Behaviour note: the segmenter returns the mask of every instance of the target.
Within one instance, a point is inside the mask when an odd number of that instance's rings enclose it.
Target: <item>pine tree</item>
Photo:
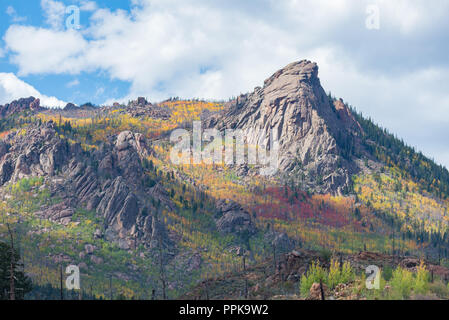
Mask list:
[[[0,241],[0,300],[7,300],[11,298],[10,289],[11,285],[10,282],[11,266],[12,264],[12,269],[14,281],[14,295],[13,295],[16,300],[23,300],[26,294],[30,292],[32,288],[32,284],[30,279],[24,274],[23,270],[23,266],[20,262],[20,256],[18,251],[14,248],[14,254],[12,255],[13,250],[9,244]]]

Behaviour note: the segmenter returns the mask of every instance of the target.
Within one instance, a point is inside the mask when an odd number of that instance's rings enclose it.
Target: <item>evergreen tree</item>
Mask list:
[[[14,250],[14,254],[12,256],[12,251],[10,245],[0,241],[0,300],[6,300],[10,299],[10,287],[11,271],[13,271],[15,292],[15,300],[23,300],[26,294],[30,292],[32,288],[32,284],[30,279],[24,274],[23,270],[23,266],[20,262],[20,256],[17,250]]]

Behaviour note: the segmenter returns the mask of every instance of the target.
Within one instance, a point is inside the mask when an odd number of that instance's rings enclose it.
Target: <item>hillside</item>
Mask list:
[[[128,104],[96,107],[89,104],[80,107],[70,104],[63,109],[49,109],[41,106],[39,99],[25,98],[0,107],[0,241],[8,242],[6,222],[13,225],[26,272],[32,278],[35,289],[28,298],[49,298],[47,287],[58,288],[60,267],[75,263],[80,267],[84,294],[89,297],[104,298],[111,298],[172,298],[188,297],[206,298],[197,292],[203,283],[235,273],[240,284],[242,259],[250,270],[259,270],[254,286],[269,274],[270,259],[297,250],[306,253],[308,266],[323,250],[348,257],[352,263],[361,250],[389,256],[391,267],[410,256],[427,258],[427,266],[448,265],[449,172],[357,112],[343,101],[326,94],[320,83],[317,64],[304,60],[287,65],[265,81],[263,87],[225,103],[174,99],[152,104],[142,97]],[[247,144],[269,146],[267,138],[274,131],[279,139],[278,171],[273,175],[260,175],[257,165],[190,164],[174,165],[170,160],[170,133],[178,127],[191,131],[193,120],[201,121],[204,128],[238,129],[245,133]],[[305,269],[287,284],[289,294],[299,293],[298,281]],[[265,298],[272,298],[281,289],[264,281],[264,286],[272,289]],[[241,298],[223,291],[216,298]],[[353,263],[358,273],[364,268]]]

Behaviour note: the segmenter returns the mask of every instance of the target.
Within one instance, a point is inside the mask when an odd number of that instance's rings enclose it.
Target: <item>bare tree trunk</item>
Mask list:
[[[112,285],[112,275],[110,275],[109,287],[110,295],[110,300],[113,300]]]
[[[163,296],[163,300],[166,300],[166,285],[165,272],[163,262],[162,242],[162,236],[159,237],[159,242],[158,247],[159,245],[160,266],[160,275],[162,287]]]
[[[321,278],[320,280],[320,284],[321,300],[325,301],[323,300],[325,300],[325,296],[323,286]]]
[[[9,223],[7,223],[7,228],[10,236],[11,242],[11,248],[10,267],[10,300],[15,300],[15,278],[14,274],[15,266],[14,255],[15,257],[14,246],[14,239],[12,231],[11,231]]]
[[[63,300],[64,300],[63,285],[63,268],[61,264],[60,269],[60,299]]]
[[[209,294],[208,285],[207,281],[208,281],[206,278],[205,284],[205,288],[206,300],[209,300]]]

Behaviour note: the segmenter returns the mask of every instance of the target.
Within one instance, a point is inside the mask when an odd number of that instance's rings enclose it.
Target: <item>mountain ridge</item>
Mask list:
[[[342,157],[341,141],[351,141],[354,147],[360,145],[359,138],[362,134],[361,127],[344,104],[338,101],[330,101],[320,83],[317,64],[306,60],[302,60],[288,65],[265,80],[263,88],[257,88],[251,93],[242,95],[228,104],[228,109],[219,115],[207,120],[207,125],[222,128],[235,128],[242,129],[246,136],[248,144],[268,146],[267,137],[270,137],[270,130],[274,130],[279,140],[280,147],[279,154],[279,168],[281,172],[298,171],[297,175],[305,175],[307,181],[300,181],[311,188],[324,193],[329,192],[340,194],[349,188],[350,180],[349,176],[361,170],[356,164]],[[323,186],[318,186],[314,180],[318,175],[323,182]],[[292,177],[298,183],[299,177]]]
[[[135,292],[142,294],[141,286],[154,286],[161,297],[166,289],[175,298],[203,280],[206,273],[227,274],[246,257],[248,265],[259,263],[272,255],[271,249],[281,255],[299,247],[317,250],[324,248],[352,253],[369,248],[394,255],[425,254],[447,257],[449,204],[445,198],[449,182],[447,170],[433,163],[360,115],[343,101],[326,94],[320,83],[317,64],[304,59],[288,65],[265,80],[264,85],[225,104],[202,101],[170,99],[160,103],[150,103],[142,98],[124,105],[78,107],[71,105],[64,109],[36,108],[36,99],[28,98],[0,107],[0,195],[3,200],[2,218],[20,225],[26,231],[21,235],[32,265],[42,266],[44,261],[51,261],[53,267],[62,261],[81,265],[84,275],[102,283],[104,273],[114,270],[122,290],[127,291],[132,282]],[[269,146],[267,136],[273,129],[278,135],[280,144],[279,173],[272,178],[257,175],[256,166],[174,165],[169,160],[171,144],[168,138],[171,131],[180,128],[191,130],[193,120],[202,120],[204,128],[241,129],[246,133],[248,143]],[[388,239],[397,239],[392,248]],[[53,244],[47,244],[50,237],[56,239]],[[35,251],[39,246],[45,253]],[[111,258],[112,266],[105,264]]]

